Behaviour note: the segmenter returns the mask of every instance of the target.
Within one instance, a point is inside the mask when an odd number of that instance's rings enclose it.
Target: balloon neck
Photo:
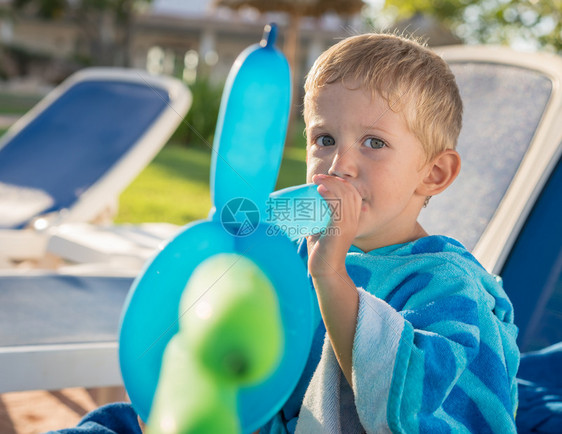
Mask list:
[[[262,38],[260,42],[260,46],[266,48],[272,48],[276,42],[277,34],[277,25],[274,23],[269,23],[264,28],[264,32]]]

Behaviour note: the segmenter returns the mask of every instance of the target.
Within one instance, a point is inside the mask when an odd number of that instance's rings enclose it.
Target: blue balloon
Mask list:
[[[222,253],[236,253],[248,257],[258,265],[272,283],[278,298],[285,339],[282,359],[275,371],[261,384],[240,389],[238,396],[238,414],[243,432],[251,432],[262,426],[281,408],[295,388],[307,360],[314,330],[320,318],[316,297],[308,282],[305,264],[297,254],[293,240],[324,229],[329,221],[329,213],[325,212],[327,206],[312,184],[288,189],[272,194],[280,165],[288,120],[290,103],[290,88],[289,69],[285,57],[274,47],[275,31],[273,26],[260,43],[246,49],[236,61],[229,75],[222,100],[213,150],[211,173],[211,188],[214,207],[208,220],[195,222],[183,228],[148,263],[132,285],[121,318],[119,358],[124,383],[134,408],[144,421],[148,420],[159,378],[164,351],[173,336],[178,332],[179,304],[184,290],[195,268],[208,257]],[[300,207],[306,199],[308,216],[304,219]],[[316,207],[324,212],[310,213],[310,206]],[[279,213],[282,205],[283,219]]]
[[[332,213],[332,211],[329,205],[318,192],[316,184],[307,184],[303,185],[290,187],[272,193],[269,197],[266,210],[267,216],[266,221],[272,225],[274,229],[278,229],[282,232],[290,239],[294,241],[305,236],[320,233],[326,229],[329,224]]]
[[[287,400],[296,385],[307,359],[312,339],[315,297],[309,285],[304,264],[295,252],[295,246],[283,235],[272,236],[267,234],[268,225],[262,224],[250,235],[243,237],[233,237],[224,230],[218,222],[200,221],[187,226],[167,244],[163,250],[150,262],[134,283],[127,300],[121,327],[119,353],[123,380],[134,408],[143,420],[147,421],[158,381],[164,349],[170,340],[178,331],[178,306],[184,289],[193,271],[204,259],[219,253],[236,253],[243,254],[252,260],[263,270],[274,286],[278,297],[285,336],[283,356],[280,365],[266,382],[258,386],[241,389],[238,400],[240,421],[244,432],[252,432],[269,420]]]
[[[210,183],[213,202],[217,210],[221,210],[230,200],[239,197],[245,197],[254,202],[262,214],[265,210],[265,203],[269,195],[274,189],[282,157],[289,115],[291,90],[289,65],[285,57],[275,46],[276,28],[270,27],[260,44],[256,44],[243,51],[236,60],[228,76],[223,93],[213,146]]]

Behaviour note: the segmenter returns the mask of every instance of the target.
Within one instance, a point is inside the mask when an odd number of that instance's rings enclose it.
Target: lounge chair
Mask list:
[[[156,77],[140,71],[112,68],[93,68],[80,71],[69,78],[8,130],[0,140],[0,258],[7,260],[19,260],[39,258],[45,255],[47,242],[46,228],[64,223],[93,221],[109,209],[114,208],[120,193],[138,174],[163,146],[182,120],[191,103],[190,93],[179,80],[166,77]]]
[[[505,288],[514,306],[515,322],[519,328],[519,346],[524,351],[537,350],[562,340],[562,306],[555,301],[562,298],[562,277],[560,263],[562,240],[561,178],[562,130],[562,58],[554,55],[531,53],[517,53],[505,48],[481,47],[464,47],[438,49],[450,64],[458,80],[465,110],[458,150],[462,157],[462,169],[458,178],[446,192],[431,199],[429,207],[421,212],[421,224],[431,233],[446,233],[463,242],[489,271],[502,276]]]
[[[90,387],[111,386],[122,383],[117,358],[117,344],[116,339],[121,309],[134,276],[81,275],[38,270],[28,271],[0,270],[0,363],[2,370],[0,377],[0,392],[43,389],[52,390],[75,386]]]
[[[158,152],[182,120],[191,103],[191,94],[181,82],[172,78],[151,76],[141,71],[110,68],[94,68],[81,71],[64,82],[6,132],[0,140],[0,260],[6,269],[14,261],[44,258],[50,242],[54,252],[61,251],[61,256],[83,263],[84,256],[92,261],[83,267],[60,268],[56,271],[0,269],[0,356],[5,375],[0,376],[0,392],[35,389],[55,389],[74,385],[101,386],[121,383],[117,362],[114,358],[117,349],[116,336],[121,306],[133,278],[142,262],[174,228],[168,225],[107,227],[105,231],[84,223],[95,219],[109,207],[113,206],[121,192]],[[106,258],[117,250],[121,252],[121,266],[108,268]],[[94,256],[88,243],[72,243],[73,239],[87,236],[99,242]],[[98,246],[100,241],[105,243],[105,251]],[[103,261],[106,266],[95,266]]]

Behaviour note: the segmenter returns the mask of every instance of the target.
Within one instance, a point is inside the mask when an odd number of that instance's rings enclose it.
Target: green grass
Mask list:
[[[204,149],[188,148],[177,145],[168,144],[120,196],[119,211],[115,221],[132,223],[151,222],[166,222],[178,224],[183,224],[198,219],[205,218],[210,208],[209,183],[210,152]]]
[[[305,160],[306,156],[306,152],[304,148],[290,147],[292,148],[286,148],[284,154],[277,182],[276,189],[280,189],[296,185],[305,183],[306,179],[306,165]]]
[[[114,221],[122,223],[166,222],[182,225],[195,220],[206,218],[211,206],[209,186],[209,180],[211,153],[210,149],[198,148],[189,148],[174,144],[167,144],[151,163],[120,196],[119,212]],[[305,182],[305,152],[303,148],[293,147],[285,151],[276,188],[279,189]]]
[[[0,92],[0,114],[6,114],[23,115],[30,109],[39,101],[41,100],[42,96],[34,95],[25,95],[15,94],[4,92]]]

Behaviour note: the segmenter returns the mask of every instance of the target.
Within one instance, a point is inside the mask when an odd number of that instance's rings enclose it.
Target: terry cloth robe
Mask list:
[[[386,247],[365,253],[353,246],[346,257],[346,267],[359,292],[359,305],[352,360],[352,384],[350,388],[340,368],[322,323],[318,330],[324,334],[323,346],[313,344],[307,366],[295,391],[283,409],[264,428],[263,432],[329,433],[389,432],[424,433],[484,433],[488,432],[505,433],[516,432],[514,417],[517,405],[517,386],[515,378],[519,362],[519,353],[516,343],[517,329],[513,322],[513,310],[498,278],[490,275],[460,243],[447,237],[431,236],[409,243]]]
[[[45,434],[138,434],[142,434],[142,430],[139,424],[137,415],[130,403],[120,402],[105,405],[96,409],[85,415],[76,427],[63,429],[55,431],[49,431]]]

